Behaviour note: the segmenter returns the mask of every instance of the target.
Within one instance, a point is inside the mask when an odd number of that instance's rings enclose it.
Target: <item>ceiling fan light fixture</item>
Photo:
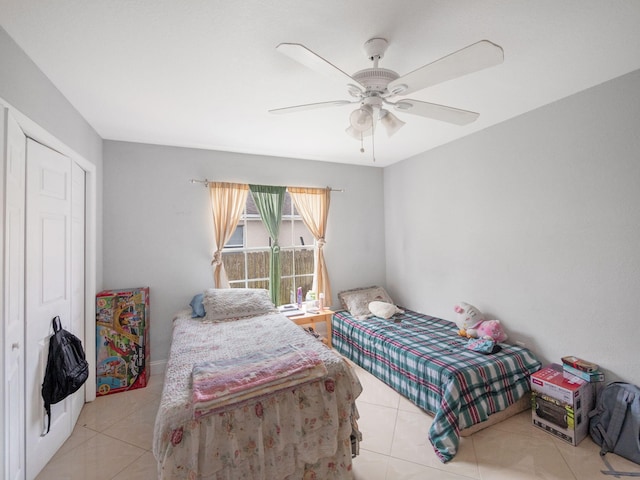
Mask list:
[[[384,126],[389,138],[393,135],[401,128],[406,124],[402,121],[393,114],[387,110],[383,109],[380,112],[380,123]]]
[[[372,135],[373,128],[369,128],[368,130],[362,131],[357,130],[351,126],[350,126],[344,130],[348,135],[357,140],[362,140],[362,138],[367,137]]]
[[[350,124],[352,128],[358,131],[363,132],[371,128],[373,124],[373,108],[368,105],[364,105],[359,108],[353,111],[350,116]]]

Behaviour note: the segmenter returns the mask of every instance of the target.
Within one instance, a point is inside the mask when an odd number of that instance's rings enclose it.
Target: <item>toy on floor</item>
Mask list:
[[[464,302],[461,302],[453,308],[458,315],[455,322],[459,329],[458,335],[469,338],[481,338],[492,339],[496,342],[502,342],[506,341],[508,337],[499,320],[487,320],[481,312],[474,306]]]

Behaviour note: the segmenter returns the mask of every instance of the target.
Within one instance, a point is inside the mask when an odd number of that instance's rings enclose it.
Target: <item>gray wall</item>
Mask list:
[[[111,141],[104,141],[104,288],[124,288],[148,285],[151,289],[151,363],[167,360],[170,342],[171,324],[175,312],[187,306],[193,295],[214,285],[210,262],[213,248],[212,219],[208,191],[202,184],[190,184],[190,178],[277,185],[332,187],[346,190],[332,193],[325,250],[335,303],[338,291],[359,286],[383,283],[385,278],[382,182],[382,169],[300,160]]]
[[[640,70],[624,76],[437,149],[385,168],[384,177],[387,284],[396,301],[419,311],[454,320],[453,306],[460,301],[469,302],[491,317],[501,320],[513,340],[523,341],[546,362],[559,362],[563,355],[577,355],[600,364],[612,380],[618,378],[640,384],[637,331],[640,308],[640,122]]]
[[[335,293],[345,288],[384,283],[386,257],[386,285],[399,304],[453,320],[453,304],[465,300],[503,322],[512,339],[526,342],[544,361],[557,361],[565,354],[583,356],[601,364],[613,377],[640,383],[634,330],[640,290],[640,212],[638,119],[640,115],[640,72],[635,72],[474,135],[384,169],[384,205],[381,169],[115,142],[104,143],[96,133],[6,33],[0,27],[0,102],[14,107],[98,167],[98,289],[150,284],[152,288],[152,361],[167,358],[171,317],[195,292],[210,285],[211,222],[206,188],[187,183],[191,177],[273,184],[328,185],[347,190],[333,195],[326,251]],[[102,227],[102,158],[105,164],[104,233]]]
[[[0,104],[11,107],[37,124],[71,150],[96,166],[97,184],[97,215],[96,224],[97,248],[96,255],[97,261],[96,284],[100,289],[102,277],[102,140],[96,132],[4,30],[0,26]],[[68,150],[61,153],[69,154]]]

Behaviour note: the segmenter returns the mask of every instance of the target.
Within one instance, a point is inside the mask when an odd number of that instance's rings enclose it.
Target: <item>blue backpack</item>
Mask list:
[[[619,472],[614,470],[605,458],[606,452],[613,452],[634,462],[640,464],[640,388],[632,384],[621,382],[612,382],[603,389],[598,397],[596,408],[590,412],[589,432],[594,442],[601,446],[600,455],[609,471],[602,471],[604,475],[640,477],[640,472]]]

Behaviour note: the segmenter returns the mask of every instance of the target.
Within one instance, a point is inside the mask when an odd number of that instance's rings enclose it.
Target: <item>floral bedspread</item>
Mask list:
[[[254,479],[275,480],[282,479],[321,480],[353,479],[351,437],[353,432],[358,437],[355,400],[362,390],[354,371],[341,357],[280,314],[271,314],[228,322],[214,323],[191,318],[189,309],[176,315],[170,356],[167,365],[164,389],[155,424],[153,452],[158,462],[158,478],[163,479]],[[327,371],[326,376],[282,390],[260,394],[199,418],[195,418],[192,391],[192,371],[195,364],[232,359],[279,348],[284,345],[313,351],[322,359]]]

